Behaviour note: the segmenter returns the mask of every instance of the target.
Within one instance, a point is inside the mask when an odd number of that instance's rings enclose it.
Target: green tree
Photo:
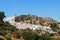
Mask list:
[[[5,35],[8,33],[4,30],[0,30],[0,35],[6,36]]]
[[[9,36],[5,38],[7,39],[5,40],[11,40],[11,37]]]
[[[42,38],[44,40],[51,40],[49,33],[47,33],[45,34],[40,36],[40,38]]]
[[[16,30],[18,29],[14,26],[12,25],[9,24],[11,23],[5,22],[2,28],[6,30],[8,30],[12,32]]]
[[[24,39],[27,40],[35,40],[36,37],[35,34],[30,31],[25,31],[23,34]]]
[[[3,19],[5,16],[4,12],[0,12],[0,21],[3,21]]]
[[[53,22],[55,23],[50,23],[51,26],[49,26],[53,29],[52,30],[56,31],[60,29],[57,27],[57,23]]]
[[[4,12],[0,12],[0,26],[3,25],[3,19],[5,16]]]

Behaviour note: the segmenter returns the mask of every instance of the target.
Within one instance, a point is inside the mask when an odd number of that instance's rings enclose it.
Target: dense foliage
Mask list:
[[[8,36],[9,32],[11,36],[11,33],[15,31],[16,30],[18,29],[14,26],[12,24],[11,26],[8,22],[4,22],[3,20],[5,16],[4,12],[0,12],[0,35],[4,36],[8,35],[7,38],[9,35]],[[9,39],[8,37],[7,39]]]

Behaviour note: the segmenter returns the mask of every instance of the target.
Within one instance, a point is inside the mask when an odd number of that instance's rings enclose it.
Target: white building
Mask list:
[[[12,25],[14,25],[15,21],[15,17],[17,16],[14,16],[7,18],[3,21],[8,22]]]

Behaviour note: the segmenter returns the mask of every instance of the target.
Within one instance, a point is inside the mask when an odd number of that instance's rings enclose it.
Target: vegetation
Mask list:
[[[60,40],[60,38],[56,39],[55,38],[51,38],[51,36],[54,36],[54,34],[50,34],[47,32],[44,34],[42,35],[38,34],[42,32],[37,30],[36,31],[36,32],[31,31],[33,30],[28,29],[22,30],[24,29],[19,30],[14,26],[9,24],[8,22],[4,22],[3,20],[5,16],[4,12],[0,12],[0,35],[4,36],[5,38],[6,36],[6,40],[11,40],[11,36],[12,34],[14,38],[19,38],[19,40],[21,36],[22,38],[23,36],[24,40]],[[57,31],[59,28],[57,26],[56,20],[55,22],[54,20],[50,21],[52,20],[48,21],[50,20],[46,21],[47,20],[41,17],[39,17],[32,15],[28,14],[30,15],[25,15],[17,16],[15,20],[15,21],[19,22],[21,21],[25,22],[23,21],[28,21],[29,19],[29,23],[34,24],[39,24],[43,26],[45,24],[42,24],[46,22],[51,25],[52,30]],[[58,31],[58,32],[60,36],[60,31]],[[53,22],[53,23],[52,24],[52,22]]]
[[[5,18],[4,12],[0,12],[0,21],[3,21],[4,16]]]
[[[11,40],[11,37],[6,37],[6,40]]]
[[[31,30],[26,29],[26,30],[22,30],[23,32],[22,33],[22,34],[19,32],[21,34],[20,37],[22,36],[25,40],[52,40],[54,39],[49,37],[51,37],[49,33],[46,32],[46,34],[40,35],[37,34],[39,33],[34,32]],[[18,33],[18,35],[19,35],[19,34]],[[21,31],[21,30],[20,30],[20,31]]]
[[[34,24],[38,24],[35,22],[39,21],[42,21],[42,19],[43,18],[39,17],[33,15],[27,14],[29,15],[25,15],[17,16],[15,19],[16,22],[25,21],[29,21],[29,23]],[[39,22],[39,23],[40,23],[41,22]]]
[[[14,31],[18,29],[15,26],[11,25],[8,22],[5,22],[3,20],[5,16],[4,12],[0,12],[0,35],[5,36],[10,33],[12,34]],[[11,40],[9,38],[7,38],[7,40]],[[8,37],[8,36],[7,36]]]
[[[36,24],[45,25],[44,23],[46,23],[47,26],[47,24],[50,25],[54,23],[56,23],[56,21],[50,18],[46,18],[40,17],[33,15],[27,14],[29,15],[23,15],[17,16],[15,17],[15,21],[18,22],[23,21],[24,23],[24,21],[28,22],[32,24]],[[55,24],[55,26],[56,26],[56,25]]]

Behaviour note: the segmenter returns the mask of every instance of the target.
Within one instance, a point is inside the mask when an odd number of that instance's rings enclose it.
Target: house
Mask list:
[[[59,21],[58,26],[60,29],[60,23]]]
[[[17,17],[15,15],[11,17],[5,19],[4,22],[8,22],[12,25],[14,25],[15,21],[15,17]]]

